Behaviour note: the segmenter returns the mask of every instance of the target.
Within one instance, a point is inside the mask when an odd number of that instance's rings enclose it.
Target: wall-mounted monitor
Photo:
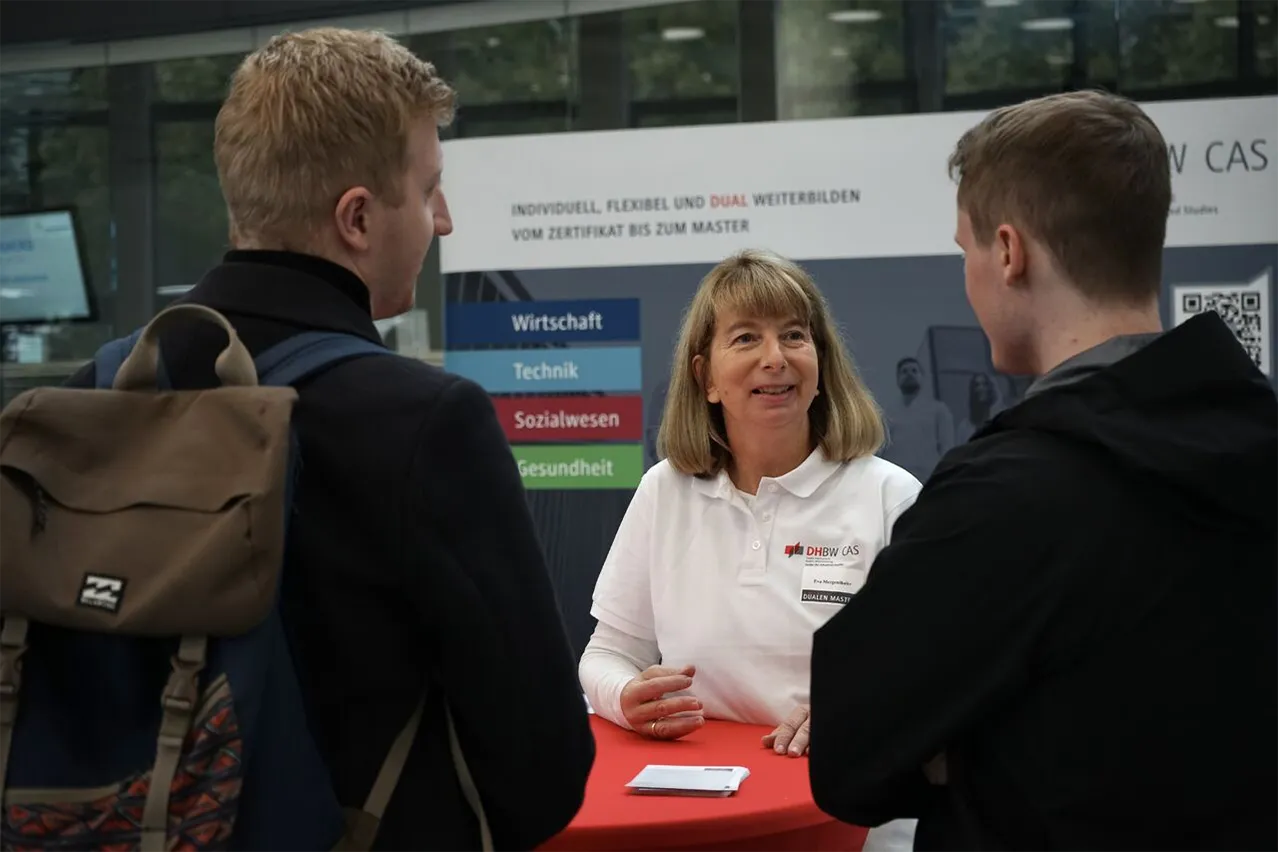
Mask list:
[[[95,304],[86,277],[75,216],[71,210],[58,209],[0,215],[0,325],[35,325],[96,319]]]

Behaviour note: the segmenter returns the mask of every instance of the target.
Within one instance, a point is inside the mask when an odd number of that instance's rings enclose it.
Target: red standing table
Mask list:
[[[654,741],[591,716],[598,751],[581,810],[567,829],[540,847],[543,852],[654,852],[658,850],[803,850],[807,852],[860,852],[867,830],[839,822],[817,809],[810,792],[807,758],[790,758],[764,749],[759,741],[771,728],[710,720],[703,728],[679,741]],[[734,765],[747,767],[751,773],[734,796],[722,798],[634,795],[624,786],[648,764],[687,765]]]

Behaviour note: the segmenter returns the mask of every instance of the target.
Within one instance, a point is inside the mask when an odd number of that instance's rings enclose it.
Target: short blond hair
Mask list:
[[[848,461],[876,453],[886,439],[881,410],[861,380],[832,319],[828,305],[810,276],[796,263],[764,250],[745,250],[724,260],[706,275],[686,312],[675,351],[668,392],[658,438],[658,451],[680,473],[704,477],[716,475],[726,467],[731,456],[720,405],[710,403],[692,365],[698,354],[708,361],[717,316],[726,311],[737,311],[752,317],[768,318],[793,317],[808,324],[818,358],[819,392],[808,411],[813,433],[827,460]]]
[[[228,210],[232,243],[277,244],[282,248],[294,241],[307,239],[314,226],[329,216],[342,193],[355,186],[365,186],[394,207],[403,202],[402,178],[408,167],[408,138],[415,121],[430,116],[442,127],[452,120],[456,95],[433,68],[387,34],[329,27],[279,35],[244,60],[233,76],[228,95],[216,118],[214,150],[219,179]]]

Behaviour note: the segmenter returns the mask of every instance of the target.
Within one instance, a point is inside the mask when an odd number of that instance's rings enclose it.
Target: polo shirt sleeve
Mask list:
[[[631,636],[651,642],[656,641],[651,579],[658,484],[661,466],[656,466],[646,473],[632,498],[603,565],[595,587],[591,615],[600,622]]]
[[[906,470],[898,468],[885,478],[881,491],[884,510],[884,542],[891,542],[894,529],[899,518],[914,505],[922,487],[921,483]]]
[[[631,728],[621,709],[621,695],[627,685],[644,670],[660,662],[660,653],[656,642],[643,640],[601,622],[597,626],[582,655],[579,665],[579,676],[588,701],[600,717],[627,729]]]

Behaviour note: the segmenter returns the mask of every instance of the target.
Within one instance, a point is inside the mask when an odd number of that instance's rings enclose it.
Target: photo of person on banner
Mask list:
[[[934,388],[926,384],[923,367],[918,358],[910,356],[898,360],[896,370],[898,395],[885,406],[889,438],[882,456],[905,468],[921,481],[925,481],[942,457],[955,443],[954,418],[948,406],[936,396]]]

